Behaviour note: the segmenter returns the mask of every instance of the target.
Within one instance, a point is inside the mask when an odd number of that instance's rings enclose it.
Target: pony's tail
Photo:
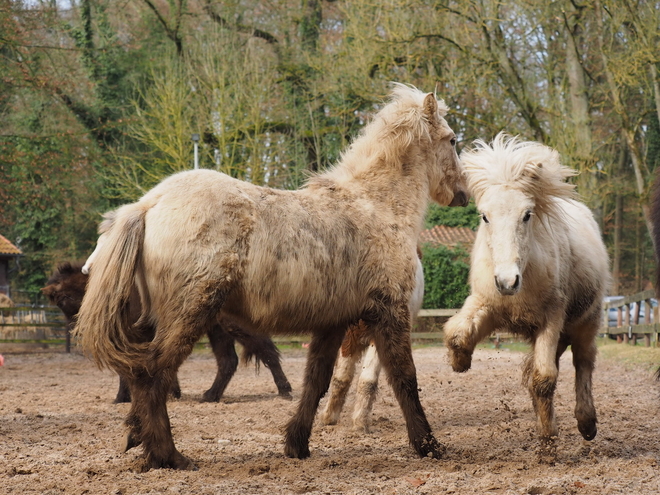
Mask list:
[[[86,291],[77,320],[75,331],[84,352],[92,358],[100,368],[108,367],[114,370],[121,376],[131,376],[134,366],[142,366],[148,344],[142,343],[138,337],[139,329],[131,315],[130,304],[138,304],[134,297],[131,301],[131,293],[135,288],[141,265],[140,261],[145,232],[145,220],[146,210],[135,203],[120,208],[115,219],[106,234],[106,239],[99,252],[88,281]],[[142,307],[143,314],[148,308]]]

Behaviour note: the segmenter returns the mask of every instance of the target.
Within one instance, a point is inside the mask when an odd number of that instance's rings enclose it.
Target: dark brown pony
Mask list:
[[[236,341],[243,347],[242,360],[245,364],[254,358],[257,364],[262,363],[271,371],[280,396],[291,399],[291,387],[281,367],[279,352],[270,338],[249,333],[244,331],[236,325],[226,321],[224,329],[214,324],[207,333],[218,367],[217,375],[210,389],[204,392],[202,400],[206,402],[218,402],[237,368],[239,360],[235,350]],[[52,303],[58,306],[65,316],[69,330],[72,330],[85,293],[88,276],[82,273],[82,264],[66,262],[59,265],[42,290]],[[131,398],[127,381],[120,376],[120,384],[115,403],[130,402]],[[181,398],[181,390],[176,376],[169,392],[176,398]],[[133,304],[134,310],[129,318],[135,321],[139,318],[139,304]]]

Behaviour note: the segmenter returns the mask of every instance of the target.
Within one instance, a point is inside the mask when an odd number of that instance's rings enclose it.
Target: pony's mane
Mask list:
[[[551,213],[556,199],[576,199],[575,186],[565,180],[576,175],[576,171],[561,164],[559,154],[556,150],[537,142],[523,141],[501,132],[493,140],[490,145],[482,140],[475,140],[473,149],[463,151],[460,158],[467,176],[469,188],[477,203],[487,189],[495,185],[502,185],[514,188],[532,196],[540,212]]]
[[[364,127],[347,150],[342,155],[338,164],[328,171],[316,177],[324,177],[332,179],[339,179],[347,175],[354,176],[370,164],[365,158],[381,157],[384,163],[392,165],[400,164],[403,152],[413,143],[429,135],[428,121],[424,114],[424,101],[427,94],[412,86],[399,83],[392,83],[392,88],[385,104],[373,117],[371,121]],[[439,117],[444,117],[448,111],[448,107],[443,100],[436,98]],[[315,182],[315,178],[311,178],[310,183]]]

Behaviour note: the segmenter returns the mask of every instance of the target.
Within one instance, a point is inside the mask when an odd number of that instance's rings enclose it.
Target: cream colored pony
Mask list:
[[[411,316],[408,304],[415,286],[416,247],[429,200],[445,205],[467,204],[466,185],[454,147],[455,136],[443,117],[448,108],[433,95],[397,84],[388,103],[374,116],[334,168],[310,180],[307,186],[294,192],[256,186],[210,170],[185,171],[166,179],[137,202],[120,207],[97,252],[76,327],[84,349],[101,366],[108,366],[127,379],[133,400],[127,420],[126,449],[143,444],[146,469],[162,467],[190,469],[194,464],[175,449],[165,399],[178,369],[206,328],[227,318],[247,330],[260,333],[312,333],[302,395],[297,411],[285,429],[285,455],[300,458],[309,457],[309,438],[320,398],[327,391],[336,355],[348,326],[362,320],[367,324],[407,424],[409,440],[420,456],[441,456],[445,448],[435,439],[420,403],[410,343]],[[141,296],[141,318],[132,326],[130,319],[130,292],[136,285]]]
[[[595,338],[600,324],[602,302],[608,282],[608,257],[597,226],[590,211],[574,198],[574,186],[565,181],[575,172],[560,164],[558,153],[550,148],[534,142],[521,142],[500,133],[490,145],[477,140],[473,150],[462,153],[461,157],[468,179],[468,183],[482,217],[472,254],[470,275],[471,293],[460,311],[445,324],[445,338],[454,371],[465,372],[470,368],[472,354],[476,344],[495,330],[504,329],[529,339],[534,347],[524,366],[524,380],[532,397],[542,444],[542,458],[552,461],[555,454],[554,439],[558,433],[553,404],[560,355],[571,345],[576,377],[576,402],[575,413],[580,433],[588,441],[596,436],[596,415],[592,395],[592,375],[596,354]]]

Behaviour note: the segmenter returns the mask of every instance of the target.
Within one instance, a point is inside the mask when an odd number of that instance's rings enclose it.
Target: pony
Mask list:
[[[215,326],[208,327],[207,335],[218,366],[217,374],[212,386],[202,395],[202,402],[219,402],[229,382],[235,373],[239,360],[235,350],[235,340],[243,347],[242,360],[246,364],[254,357],[257,364],[262,363],[271,371],[280,396],[291,399],[291,387],[281,367],[279,351],[270,338],[246,332],[236,325],[226,322],[226,332],[215,332]],[[79,263],[63,262],[57,268],[42,291],[52,303],[58,306],[65,316],[70,331],[74,328],[76,315],[78,314],[85,292],[88,276],[83,271],[83,265]],[[131,402],[130,391],[126,380],[120,376],[119,388],[114,403]],[[175,376],[170,393],[175,398],[181,398],[181,391],[177,377]],[[137,321],[139,314],[134,313],[130,319]],[[133,303],[135,308],[139,307],[139,299],[135,299]],[[84,265],[91,267],[89,259]],[[132,297],[137,297],[135,292]]]
[[[467,205],[466,183],[455,148],[456,136],[443,118],[449,108],[433,95],[405,85],[395,85],[387,103],[375,114],[334,167],[309,179],[299,190],[280,190],[254,185],[211,170],[184,171],[168,177],[134,203],[120,207],[97,254],[75,328],[84,351],[101,367],[110,367],[127,378],[133,399],[127,419],[126,450],[141,444],[144,452],[143,469],[159,468],[194,469],[194,463],[175,448],[165,399],[177,369],[207,328],[227,318],[252,332],[269,335],[283,330],[290,334],[311,333],[302,394],[295,413],[285,428],[284,454],[299,459],[310,457],[309,440],[318,403],[329,387],[336,356],[348,326],[364,320],[405,418],[410,442],[419,456],[441,457],[445,449],[434,437],[420,401],[410,341],[411,315],[408,305],[415,285],[416,247],[430,199],[442,205]],[[129,320],[130,293],[136,286],[140,296],[141,317],[134,323]]]
[[[332,425],[337,424],[346,399],[348,391],[354,378],[357,363],[362,357],[362,369],[357,383],[356,396],[352,418],[354,429],[369,433],[371,421],[370,417],[378,387],[378,381],[382,366],[373,340],[364,339],[369,332],[361,320],[357,325],[350,326],[340,348],[331,382],[330,391],[326,406],[320,416],[321,423],[325,425]],[[422,306],[424,293],[424,277],[421,259],[421,251],[418,247],[417,252],[418,256],[415,283],[415,288],[409,306],[412,319],[417,315]]]
[[[580,433],[587,440],[592,440],[597,434],[597,419],[592,394],[592,376],[596,355],[595,340],[602,316],[602,301],[609,283],[608,256],[597,225],[590,210],[576,199],[574,187],[565,180],[576,173],[562,164],[556,151],[539,143],[521,141],[500,132],[489,145],[481,140],[475,141],[473,149],[463,152],[461,158],[470,189],[482,218],[471,255],[470,281],[471,293],[458,313],[448,320],[444,328],[446,345],[453,370],[461,373],[470,369],[472,354],[477,343],[494,331],[502,327],[531,341],[532,348],[523,365],[523,383],[528,388],[534,407],[541,444],[541,460],[552,462],[556,454],[555,439],[558,433],[553,403],[558,373],[559,359],[570,344],[576,379],[576,398],[575,415]]]

